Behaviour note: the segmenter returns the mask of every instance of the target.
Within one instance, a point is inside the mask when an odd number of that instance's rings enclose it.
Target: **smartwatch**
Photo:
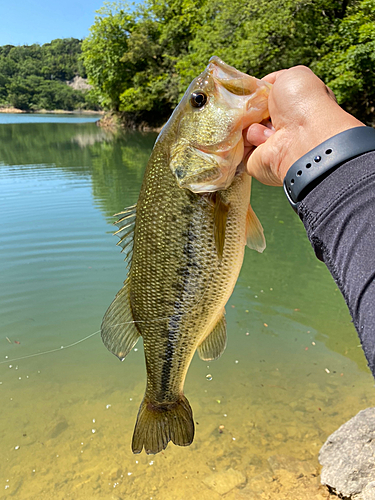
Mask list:
[[[283,184],[285,193],[293,209],[297,212],[300,203],[310,191],[332,172],[345,162],[367,152],[375,151],[375,128],[364,126],[360,126],[345,131],[338,134],[325,141],[307,153],[299,159],[291,166],[286,175]]]

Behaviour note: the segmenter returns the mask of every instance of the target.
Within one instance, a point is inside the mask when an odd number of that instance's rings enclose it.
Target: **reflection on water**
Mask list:
[[[71,114],[55,113],[57,114],[49,113],[19,113],[15,114],[11,113],[0,113],[0,124],[39,123],[74,123],[95,122],[102,118],[100,114]]]
[[[136,201],[143,172],[156,135],[131,133],[113,137],[89,123],[18,124],[0,125],[0,272],[1,280],[0,391],[3,406],[0,415],[0,498],[45,499],[193,499],[324,498],[316,486],[317,454],[327,435],[360,410],[372,404],[373,380],[369,373],[346,307],[325,267],[314,256],[300,222],[288,205],[281,190],[253,184],[253,205],[265,229],[267,248],[263,255],[247,250],[239,281],[227,307],[228,348],[220,360],[208,364],[194,358],[188,374],[185,389],[194,411],[197,438],[189,448],[170,446],[158,456],[131,455],[130,446],[133,427],[145,384],[145,369],[141,344],[121,363],[105,349],[98,334],[68,349],[61,349],[97,331],[104,312],[126,277],[123,259],[112,236],[111,215]],[[16,360],[33,354],[57,349],[50,354]]]

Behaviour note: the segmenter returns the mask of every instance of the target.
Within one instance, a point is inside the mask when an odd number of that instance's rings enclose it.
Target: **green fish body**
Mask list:
[[[147,373],[147,387],[139,411],[132,441],[132,452],[157,453],[166,448],[169,441],[181,446],[191,445],[194,435],[194,425],[191,407],[182,390],[188,368],[196,349],[201,358],[206,361],[218,358],[226,347],[226,327],[224,308],[234,288],[242,263],[246,243],[260,252],[265,246],[262,228],[249,204],[251,178],[241,170],[240,161],[228,168],[224,176],[220,176],[220,157],[228,164],[231,149],[240,147],[237,142],[242,140],[242,128],[236,142],[226,149],[223,138],[218,149],[206,141],[203,145],[193,138],[199,135],[199,124],[195,118],[192,138],[182,125],[188,114],[186,110],[192,95],[201,90],[206,92],[210,101],[214,99],[207,89],[207,82],[219,65],[220,79],[226,70],[233,85],[234,73],[237,87],[241,78],[247,77],[214,58],[201,76],[193,81],[186,94],[159,136],[148,163],[137,205],[120,214],[117,233],[124,251],[128,253],[129,271],[126,281],[104,316],[102,326],[102,338],[107,348],[121,359],[125,358],[141,335],[143,339]],[[263,106],[262,116],[266,115],[268,88],[259,84]],[[241,117],[236,123],[236,127],[244,127],[250,119]],[[226,130],[229,142],[236,131]],[[209,156],[213,151],[216,156],[213,161]],[[227,81],[226,89],[231,88]]]

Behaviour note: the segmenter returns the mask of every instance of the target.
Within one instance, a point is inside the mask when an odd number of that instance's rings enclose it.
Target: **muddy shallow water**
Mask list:
[[[145,370],[141,341],[122,364],[104,348],[97,332],[105,310],[125,279],[123,257],[115,246],[111,215],[136,201],[144,168],[156,134],[134,133],[113,138],[90,123],[0,124],[0,186],[1,190],[0,259],[0,308],[2,321],[0,333],[0,498],[34,499],[128,499],[176,500],[185,499],[327,499],[327,492],[319,486],[318,451],[331,432],[362,409],[374,404],[373,382],[343,299],[323,264],[316,259],[299,220],[288,205],[281,190],[253,184],[252,204],[264,227],[268,247],[262,256],[248,249],[237,286],[227,306],[228,346],[221,359],[208,364],[195,357],[188,373],[185,390],[194,412],[196,438],[189,448],[171,446],[157,456],[132,455],[130,445],[134,423],[145,385]]]

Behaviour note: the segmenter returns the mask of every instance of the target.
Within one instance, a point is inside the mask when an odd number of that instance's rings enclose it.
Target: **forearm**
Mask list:
[[[298,212],[305,226],[309,238],[318,258],[326,264],[343,295],[349,308],[371,370],[375,376],[375,152],[371,152],[349,161],[332,173],[309,193],[301,203]]]

